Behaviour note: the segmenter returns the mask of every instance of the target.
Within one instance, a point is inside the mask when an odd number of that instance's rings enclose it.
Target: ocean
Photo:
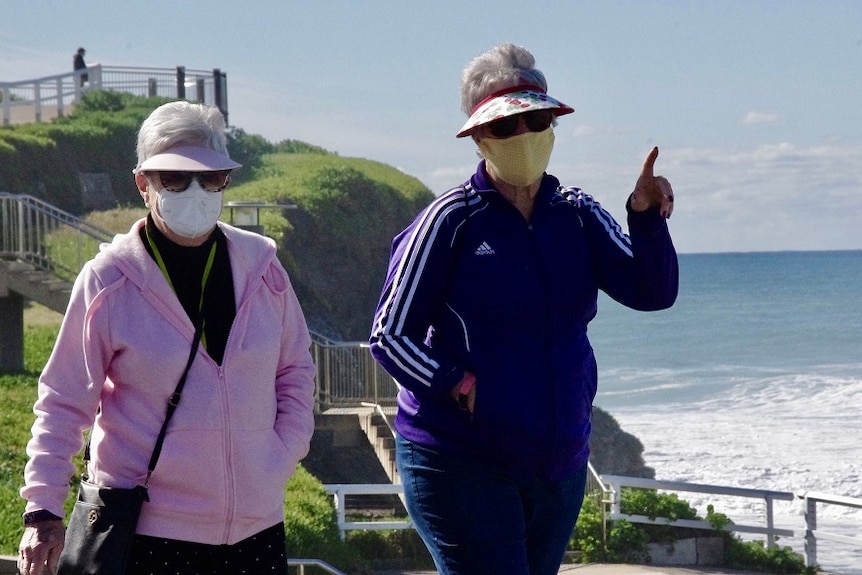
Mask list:
[[[599,364],[599,389],[595,403],[615,417],[625,431],[637,436],[643,444],[645,463],[655,469],[657,479],[793,492],[814,491],[862,499],[862,251],[696,254],[680,256],[680,294],[673,309],[649,313],[630,311],[602,294],[598,315],[588,330]],[[830,573],[862,575],[862,548],[818,540],[818,562]],[[693,493],[679,493],[703,514],[709,502],[737,523],[750,523],[745,518],[764,517],[763,504],[752,500],[728,499]],[[862,511],[818,503],[818,528],[849,536],[862,537]],[[776,526],[797,529],[804,528],[802,501],[775,504]],[[799,536],[778,541],[802,553],[804,541]]]

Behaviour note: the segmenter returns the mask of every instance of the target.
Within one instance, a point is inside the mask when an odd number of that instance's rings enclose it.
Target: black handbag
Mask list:
[[[203,325],[203,314],[201,313],[186,367],[168,403],[167,411],[149,463],[145,484],[132,488],[115,488],[96,485],[88,481],[87,475],[82,476],[79,492],[66,529],[65,542],[59,561],[58,575],[124,575],[139,516],[144,502],[148,501],[147,486],[160,454],[169,422],[179,402],[186,379],[200,342]],[[84,452],[85,467],[89,459],[89,439]]]
[[[101,487],[82,479],[77,499],[70,517],[66,532],[65,545],[61,554],[58,575],[123,575],[143,502],[148,499],[146,486],[139,486],[129,489]]]

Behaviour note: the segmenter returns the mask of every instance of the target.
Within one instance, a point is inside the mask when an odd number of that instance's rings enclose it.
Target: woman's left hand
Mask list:
[[[641,173],[636,183],[630,199],[631,208],[636,212],[641,212],[653,208],[658,207],[662,216],[670,218],[674,205],[674,194],[669,181],[664,176],[654,176],[654,166],[658,153],[658,148],[654,147],[648,155],[644,162]]]

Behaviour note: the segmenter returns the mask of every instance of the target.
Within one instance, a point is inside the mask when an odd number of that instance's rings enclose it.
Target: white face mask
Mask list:
[[[162,189],[157,192],[158,198],[157,202],[158,214],[170,229],[178,235],[187,238],[194,238],[202,236],[214,229],[222,210],[223,200],[223,192],[209,192],[201,187],[197,179],[193,179],[188,188],[181,192],[172,192]]]
[[[496,139],[488,137],[482,138],[478,144],[483,157],[492,168],[492,172],[505,182],[517,186],[526,186],[532,184],[538,180],[546,170],[554,144],[555,138],[552,127],[540,132],[526,132],[519,135],[503,139]]]

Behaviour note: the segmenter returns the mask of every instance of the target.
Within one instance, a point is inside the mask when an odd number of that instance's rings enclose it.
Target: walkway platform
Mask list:
[[[719,568],[712,569],[708,568],[668,567],[615,564],[586,564],[582,565],[562,565],[558,573],[562,575],[764,575],[745,571],[728,570]],[[437,575],[437,571],[387,571],[374,573],[376,575]],[[502,573],[499,575],[507,575]]]

